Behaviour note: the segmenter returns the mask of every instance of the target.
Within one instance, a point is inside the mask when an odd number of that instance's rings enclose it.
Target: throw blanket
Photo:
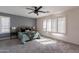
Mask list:
[[[22,44],[23,42],[23,44],[27,42],[28,41],[35,39],[40,39],[40,34],[37,32],[18,32],[18,37],[20,40]]]

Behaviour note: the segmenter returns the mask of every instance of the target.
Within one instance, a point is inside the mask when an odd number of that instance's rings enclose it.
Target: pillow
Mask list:
[[[25,30],[25,32],[29,32],[31,30]]]

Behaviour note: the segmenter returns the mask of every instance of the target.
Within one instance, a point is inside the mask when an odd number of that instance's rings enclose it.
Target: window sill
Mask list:
[[[55,36],[64,37],[66,35],[62,33],[50,33]]]

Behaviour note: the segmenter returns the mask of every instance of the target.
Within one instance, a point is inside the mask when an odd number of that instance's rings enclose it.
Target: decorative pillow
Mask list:
[[[31,30],[25,30],[25,32],[29,32]]]

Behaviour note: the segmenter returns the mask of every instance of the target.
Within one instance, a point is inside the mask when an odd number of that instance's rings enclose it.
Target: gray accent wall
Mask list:
[[[15,27],[23,25],[32,26],[30,27],[35,26],[36,26],[36,19],[26,17],[14,15],[9,14],[5,13],[0,13],[0,16],[6,16],[10,17],[10,27]],[[0,34],[0,38],[4,37],[9,36],[9,33],[4,33],[6,34]],[[7,34],[8,34],[8,35],[7,36]]]
[[[10,17],[11,23],[10,25],[11,27],[14,26],[16,27],[22,25],[35,26],[36,22],[36,19],[26,17],[14,15],[9,14],[5,13],[0,13],[0,16],[6,16]]]
[[[11,16],[11,26],[19,26],[24,25],[31,26],[35,26],[35,19],[28,18],[19,16]]]

